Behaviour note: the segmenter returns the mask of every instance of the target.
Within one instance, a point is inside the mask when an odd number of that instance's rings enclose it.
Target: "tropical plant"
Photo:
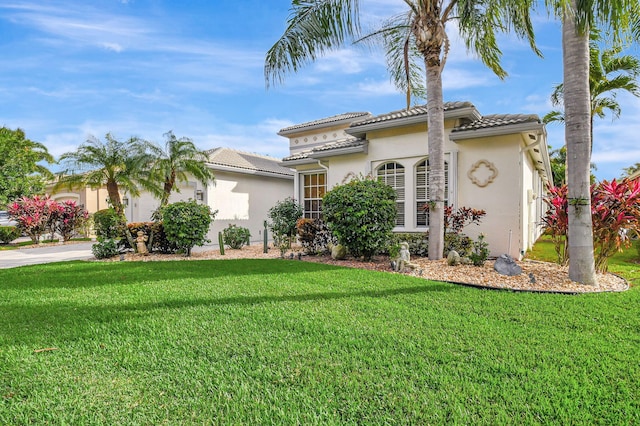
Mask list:
[[[592,185],[590,189],[591,207],[591,214],[593,226],[595,261],[595,271],[600,272],[606,272],[608,267],[608,259],[623,248],[631,246],[629,236],[640,232],[640,181],[633,179],[624,179],[619,182],[614,179],[610,182],[606,181]],[[567,186],[549,188],[550,196],[545,200],[549,208],[543,220],[547,231],[552,237],[559,263],[564,264],[572,258],[573,254],[570,248],[570,238],[568,234],[568,214],[571,202],[568,196]]]
[[[191,254],[191,251],[194,246],[201,245],[211,241],[206,238],[211,223],[218,211],[211,212],[210,206],[199,204],[194,200],[190,200],[185,202],[178,202],[165,206],[162,211],[164,230],[168,241],[176,245],[188,258]]]
[[[629,177],[639,172],[640,172],[640,163],[636,163],[632,166],[630,166],[626,168],[623,168],[624,176]]]
[[[240,227],[234,224],[229,224],[229,226],[222,231],[224,243],[232,249],[240,249],[246,244],[248,244],[251,235],[249,229],[244,227]]]
[[[430,259],[441,259],[443,250],[444,232],[443,224],[445,175],[444,170],[444,106],[442,90],[442,74],[449,48],[449,41],[445,28],[448,22],[456,20],[459,31],[468,48],[478,54],[481,60],[501,78],[506,77],[506,72],[500,65],[501,52],[497,46],[496,33],[514,29],[517,35],[528,39],[534,51],[532,27],[528,11],[534,0],[405,0],[407,11],[386,21],[381,28],[359,39],[380,42],[385,48],[389,71],[397,87],[407,90],[407,107],[409,107],[411,90],[419,95],[424,92],[418,89],[425,86],[416,81],[423,74],[419,71],[423,66],[426,71],[426,86],[428,117],[428,145],[430,164],[429,182],[432,207],[429,214],[430,232],[429,255]],[[283,35],[267,52],[265,62],[265,74],[267,85],[282,82],[287,72],[296,72],[304,65],[331,50],[337,49],[349,39],[358,38],[360,32],[357,0],[323,0],[309,1],[293,0],[288,25]],[[412,52],[419,58],[419,65],[414,65]]]
[[[620,44],[604,49],[599,46],[602,42],[599,29],[592,29],[590,34],[589,51],[589,84],[591,117],[590,118],[590,130],[591,142],[593,146],[593,125],[595,117],[604,118],[607,111],[611,113],[614,119],[620,118],[621,108],[616,98],[618,93],[627,92],[637,97],[640,96],[640,87],[636,81],[640,74],[640,60],[632,55],[622,54],[623,48]],[[553,107],[561,107],[563,103],[564,91],[564,86],[561,82],[555,87],[551,97]],[[557,121],[564,122],[564,114],[562,110],[555,110],[548,113],[542,120],[546,123]]]
[[[54,224],[53,229],[61,236],[63,241],[66,242],[76,235],[83,227],[89,216],[88,212],[83,207],[78,205],[74,200],[67,200],[57,204],[58,208],[54,215]]]
[[[291,243],[296,233],[296,224],[298,220],[303,214],[303,207],[292,198],[288,196],[285,200],[279,201],[268,211],[269,227],[273,234],[275,244],[279,247],[282,255],[286,249],[291,247]]]
[[[469,255],[469,259],[472,261],[473,265],[479,267],[484,265],[490,253],[488,246],[488,243],[483,239],[485,238],[483,234],[480,234],[475,242],[473,242],[473,249]]]
[[[36,195],[31,197],[22,197],[10,204],[8,211],[11,218],[17,222],[17,227],[29,236],[34,244],[39,244],[42,236],[50,229],[52,221],[52,216],[56,214],[58,207],[57,203],[46,196],[40,196]]]
[[[376,178],[356,177],[344,184],[336,186],[323,196],[323,214],[329,229],[341,244],[356,258],[362,257],[366,260],[370,259],[374,254],[386,249],[395,223],[396,213],[396,194],[395,190]]]
[[[46,180],[52,179],[53,175],[42,163],[54,163],[54,159],[48,152],[46,147],[40,143],[29,140],[22,129],[12,130],[6,127],[0,127],[0,209],[4,209],[10,202],[22,197],[43,194]]]
[[[595,267],[597,272],[606,272],[608,268],[608,259],[624,248],[631,247],[630,235],[637,234],[640,229],[640,181],[627,179],[617,182],[614,178],[611,182],[605,181],[592,187],[592,211],[594,235]]]
[[[157,181],[162,183],[162,188],[152,185],[145,185],[161,200],[161,207],[167,205],[172,191],[179,191],[176,183],[187,182],[189,174],[204,185],[214,182],[215,178],[213,172],[205,164],[208,158],[206,153],[197,149],[192,140],[183,137],[179,139],[170,131],[164,134],[166,139],[164,148],[152,143],[147,144],[150,157],[150,174],[149,179],[152,183]]]
[[[82,188],[87,186],[93,189],[97,189],[106,186],[110,204],[119,216],[124,216],[123,206],[120,193],[124,191],[129,193],[133,196],[139,196],[139,186],[142,180],[146,179],[145,173],[148,165],[148,158],[145,153],[146,145],[142,140],[133,137],[125,141],[120,141],[114,138],[111,134],[107,132],[104,143],[93,136],[74,151],[63,154],[59,159],[66,168],[60,175],[55,187]]]
[[[631,30],[632,17],[637,14],[639,7],[636,0],[546,0],[547,7],[562,18],[563,61],[563,94],[565,133],[565,143],[569,160],[567,178],[569,207],[568,212],[568,226],[569,250],[571,254],[569,265],[569,279],[587,285],[596,284],[589,174],[591,162],[591,115],[589,35],[591,27],[599,27],[615,37]]]
[[[568,238],[567,234],[568,228],[568,207],[567,188],[565,184],[561,186],[553,186],[548,188],[548,195],[543,199],[548,208],[542,220],[545,227],[545,232],[550,235],[554,246],[557,257],[557,262],[562,265],[566,265],[569,259],[568,242]]]

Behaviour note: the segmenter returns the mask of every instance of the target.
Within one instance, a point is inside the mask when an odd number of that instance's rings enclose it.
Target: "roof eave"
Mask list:
[[[312,164],[316,164],[317,162],[315,159],[311,158],[300,158],[298,159],[286,160],[282,160],[279,164],[284,167],[298,166]]]
[[[528,122],[522,123],[505,125],[479,129],[473,129],[456,131],[452,131],[449,136],[450,140],[455,141],[459,140],[479,138],[495,136],[499,136],[507,134],[520,133],[530,131],[538,131],[544,129],[544,124],[536,122]]]
[[[238,173],[257,176],[277,178],[284,179],[293,179],[293,170],[291,175],[280,173],[261,170],[249,169],[242,168],[210,163],[205,163],[209,168],[216,171],[229,172]]]
[[[351,154],[361,153],[368,154],[368,141],[364,141],[361,145],[357,146],[331,149],[324,151],[311,152],[310,157],[316,159],[337,156]]]
[[[307,132],[326,128],[337,127],[344,125],[348,125],[353,122],[362,118],[360,117],[350,117],[344,119],[311,125],[302,127],[298,127],[293,129],[287,130],[282,129],[277,133],[279,136],[288,137],[298,134],[308,133]],[[363,113],[362,117],[366,116]]]

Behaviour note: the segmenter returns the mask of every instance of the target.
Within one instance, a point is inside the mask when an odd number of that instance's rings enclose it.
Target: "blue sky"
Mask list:
[[[391,86],[381,52],[351,45],[330,54],[287,79],[285,85],[265,89],[263,70],[265,53],[284,31],[290,5],[290,0],[201,0],[179,1],[157,0],[54,0],[50,1],[10,0],[0,3],[0,47],[4,59],[0,68],[0,125],[23,128],[30,139],[44,143],[54,156],[73,150],[91,135],[101,138],[109,131],[119,140],[135,136],[162,143],[164,133],[171,130],[179,137],[190,137],[202,150],[223,146],[279,157],[288,155],[288,141],[275,133],[283,127],[349,111],[367,111],[378,114],[404,108],[404,96]],[[453,43],[444,74],[444,100],[472,101],[482,114],[505,113],[534,113],[542,116],[552,108],[548,99],[554,85],[562,80],[560,24],[544,14],[536,18],[536,38],[545,59],[537,58],[526,44],[512,37],[502,37],[503,65],[510,75],[502,82],[469,53],[458,40],[453,26],[447,28]],[[620,176],[622,168],[640,161],[640,148],[635,140],[640,128],[640,100],[621,94],[622,118],[613,122],[610,117],[596,121],[593,156],[599,180]],[[375,24],[403,9],[402,0],[361,0],[361,9],[364,25]],[[563,146],[563,127],[557,124],[548,126],[548,142],[555,148]]]

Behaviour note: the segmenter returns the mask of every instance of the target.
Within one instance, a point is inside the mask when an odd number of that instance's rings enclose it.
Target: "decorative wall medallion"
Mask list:
[[[337,137],[337,133],[333,133],[333,136],[334,138]]]
[[[297,140],[296,138],[294,141],[294,145],[295,143],[297,145],[299,142],[298,138]]]
[[[317,136],[314,136],[313,139],[315,142],[317,140]]]
[[[498,175],[498,171],[494,164],[485,159],[477,161],[468,172],[467,175],[472,182],[479,187],[483,188],[487,186],[495,180]]]
[[[325,133],[323,136],[323,139],[327,140],[325,139],[327,139],[327,135]]]
[[[308,140],[308,138],[304,138],[304,142],[307,142]]]

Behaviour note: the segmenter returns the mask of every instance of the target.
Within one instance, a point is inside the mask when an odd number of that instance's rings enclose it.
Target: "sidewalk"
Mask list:
[[[0,251],[0,269],[11,268],[22,266],[55,262],[75,260],[86,260],[93,257],[91,249],[93,242],[83,242],[63,245],[52,245],[44,247],[26,248]]]

